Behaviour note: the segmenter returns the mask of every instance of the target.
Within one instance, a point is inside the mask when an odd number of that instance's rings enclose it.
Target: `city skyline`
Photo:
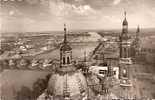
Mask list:
[[[0,19],[1,25],[1,32],[27,32],[34,31],[51,31],[60,30],[60,32],[63,28],[63,24],[66,23],[69,30],[79,30],[88,29],[92,30],[103,29],[120,29],[122,28],[121,24],[124,18],[124,11],[128,12],[127,13],[127,19],[129,23],[129,29],[132,28],[136,28],[138,24],[142,28],[152,28],[155,26],[154,21],[155,23],[155,18],[154,20],[155,14],[153,13],[155,10],[155,1],[153,0],[96,0],[98,1],[90,0],[46,0],[48,1],[40,0],[33,0],[35,1],[27,0],[7,0],[3,1],[1,0],[0,2],[2,3],[0,11],[1,11],[0,15],[1,15]]]

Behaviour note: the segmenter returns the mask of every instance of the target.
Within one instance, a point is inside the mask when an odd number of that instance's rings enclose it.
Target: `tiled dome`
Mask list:
[[[80,95],[87,94],[87,84],[86,79],[80,71],[75,71],[77,72],[69,72],[64,74],[58,73],[53,74],[50,79],[48,85],[48,91],[49,91],[51,95],[56,96],[65,97],[63,96],[68,96],[73,99],[76,100],[82,96]]]

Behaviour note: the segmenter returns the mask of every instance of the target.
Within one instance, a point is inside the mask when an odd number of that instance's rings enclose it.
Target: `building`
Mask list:
[[[86,79],[82,72],[80,70],[76,70],[76,68],[72,63],[72,49],[69,44],[67,40],[67,35],[66,37],[67,32],[66,25],[64,25],[64,40],[60,48],[60,67],[58,68],[57,69],[54,74],[52,74],[49,80],[47,89],[48,93],[47,95],[42,95],[46,93],[43,93],[40,97],[39,95],[38,100],[46,100],[44,99],[40,99],[43,97],[47,97],[45,96],[50,95],[50,97],[60,100],[60,99],[67,100],[71,100],[69,99],[76,100],[81,99],[87,97],[88,93],[87,92],[88,87]]]
[[[136,53],[139,53],[140,51],[140,27],[138,26],[137,28],[135,41],[135,45]]]
[[[136,57],[140,52],[141,51],[140,40],[140,29],[139,25],[138,25],[136,33],[134,40],[132,44],[131,55],[132,57]]]
[[[129,36],[128,31],[128,24],[126,16],[126,12],[124,13],[125,17],[122,25],[122,32],[120,36],[120,56],[119,65],[120,69],[119,67],[120,72],[119,70],[120,83],[120,87],[122,87],[124,91],[125,95],[122,96],[129,99],[131,97],[129,93],[129,90],[130,92],[132,86],[131,77],[131,66],[132,62],[131,57],[131,46],[132,42]]]

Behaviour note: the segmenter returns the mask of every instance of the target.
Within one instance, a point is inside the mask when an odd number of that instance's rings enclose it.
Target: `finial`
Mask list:
[[[128,25],[128,23],[126,17],[126,11],[124,11],[124,17],[125,17],[122,24],[124,26]]]
[[[66,24],[64,22],[64,27],[66,27]]]
[[[66,31],[66,24],[64,24],[64,31]]]
[[[66,28],[66,24],[64,24],[64,43],[68,42],[67,41],[66,32],[67,31]]]
[[[126,19],[126,10],[124,13]]]

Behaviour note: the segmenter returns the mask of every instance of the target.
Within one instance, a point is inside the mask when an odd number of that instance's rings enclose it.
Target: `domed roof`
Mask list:
[[[62,97],[66,96],[66,95],[75,100],[75,99],[77,100],[77,98],[84,94],[87,94],[87,84],[86,79],[83,74],[79,71],[75,71],[77,72],[72,72],[63,74],[57,73],[53,74],[50,79],[48,85],[48,91],[49,91],[51,95],[55,96],[59,96]]]
[[[69,44],[65,43],[60,47],[61,52],[62,51],[68,51],[72,50],[72,49]]]
[[[123,25],[128,25],[128,24],[126,17],[123,22]]]
[[[126,17],[126,11],[124,12],[125,18],[123,22],[123,25],[128,25],[128,23]]]

